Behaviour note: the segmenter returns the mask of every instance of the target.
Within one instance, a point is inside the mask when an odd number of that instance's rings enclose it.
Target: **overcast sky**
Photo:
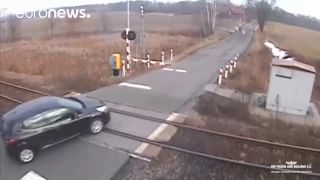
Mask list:
[[[2,0],[0,7],[6,7],[9,12],[19,13],[29,11],[46,8],[65,6],[81,5],[90,4],[99,4],[103,3],[104,4],[113,2],[117,2],[119,0]],[[277,0],[277,5],[282,8],[289,12],[298,14],[308,15],[316,17],[320,19],[320,0],[302,0],[304,1],[296,0]],[[233,3],[240,4],[245,2],[245,0],[231,0]],[[171,2],[176,2],[180,0],[171,0]],[[164,2],[168,2],[168,0],[161,0]]]

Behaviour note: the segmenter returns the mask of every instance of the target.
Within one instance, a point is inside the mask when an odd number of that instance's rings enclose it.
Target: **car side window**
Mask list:
[[[23,127],[26,129],[32,129],[42,127],[53,123],[58,122],[66,117],[72,113],[69,109],[65,108],[61,108],[57,109],[46,111],[30,118],[28,119],[23,122]]]

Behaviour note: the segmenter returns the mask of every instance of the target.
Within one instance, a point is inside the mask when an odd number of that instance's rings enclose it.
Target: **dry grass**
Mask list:
[[[268,85],[268,81],[269,65],[272,55],[269,51],[263,44],[264,39],[264,35],[257,31],[255,35],[254,39],[251,45],[248,50],[237,63],[237,68],[234,73],[229,76],[227,80],[222,80],[222,85],[230,87],[247,93],[258,92],[266,92]],[[259,76],[256,75],[259,74]]]
[[[120,53],[124,58],[125,52],[125,42],[120,37],[120,33],[111,33],[111,31],[117,31],[124,27],[126,15],[124,13],[109,13],[108,23],[110,32],[106,34],[92,33],[85,33],[81,36],[67,37],[60,36],[50,39],[29,38],[24,40],[13,43],[3,43],[0,52],[1,76],[5,78],[14,79],[31,84],[46,90],[58,89],[56,91],[77,91],[84,92],[125,80],[126,78],[112,76],[112,72],[108,60],[110,55],[114,53]],[[174,48],[174,60],[180,59],[192,52],[207,45],[218,42],[228,36],[227,32],[220,31],[212,37],[205,40],[200,37],[201,31],[194,23],[194,17],[190,16],[178,16],[158,15],[152,14],[145,19],[146,29],[146,52],[151,54],[151,60],[161,60],[161,51],[165,50],[165,59],[169,59],[170,48]],[[32,33],[41,34],[45,29],[45,20],[30,20],[21,24],[25,35]],[[77,27],[77,31],[81,31],[81,28],[94,27],[102,28],[98,15],[93,15],[89,23],[87,19],[83,21]],[[153,67],[149,70],[143,65],[139,64],[134,67],[134,72],[130,77],[135,76],[158,67]],[[133,41],[131,44],[131,55],[134,57],[141,57],[141,49]],[[140,26],[138,15],[132,15],[132,28]],[[56,27],[63,32],[63,23],[60,19],[60,26]],[[228,20],[228,24],[237,23],[232,20]],[[174,25],[170,24],[171,21]]]
[[[90,81],[90,87],[94,84],[106,83],[110,78],[112,72],[109,65],[108,57],[114,53],[119,53],[124,55],[125,45],[123,39],[117,38],[118,34],[110,34],[112,35],[78,37],[72,38],[59,38],[51,40],[36,40],[22,41],[6,45],[0,55],[2,70],[28,75],[39,76],[54,78],[63,79],[73,79],[77,77],[74,81],[79,80]],[[175,54],[180,54],[184,49],[184,48],[192,46],[199,42],[199,39],[190,37],[180,36],[161,35],[155,34],[149,34],[147,48],[153,59],[160,60],[161,52],[162,49],[166,50],[168,56],[170,48],[174,49]],[[136,48],[133,46],[132,51]],[[81,79],[85,77],[87,79]]]
[[[286,25],[278,23],[268,23],[266,28],[266,32],[267,38],[274,42],[278,46],[292,52],[295,56],[302,57],[301,61],[305,61],[312,64],[311,60],[312,61],[320,61],[320,48],[319,44],[320,40],[320,32],[307,29],[293,26]]]
[[[236,135],[257,139],[261,139],[269,141],[289,144],[314,148],[319,149],[320,145],[319,136],[320,138],[320,129],[315,127],[311,127],[289,124],[271,119],[265,119],[250,115],[246,104],[211,93],[206,93],[201,95],[194,109],[202,116],[199,121],[199,117],[192,117],[187,120],[187,124],[197,125],[203,128]],[[277,164],[282,164],[285,159],[294,159],[297,161],[307,163],[312,163],[315,171],[320,166],[319,155],[311,153],[305,154],[294,150],[286,149],[285,153],[277,154],[278,150],[284,151],[280,148],[263,146],[241,141],[236,142],[236,141],[219,137],[210,144],[204,142],[210,141],[203,138],[196,140],[193,136],[193,140],[206,147],[208,149],[214,148],[208,152],[220,153],[219,155],[234,159],[240,159],[251,162],[266,164],[272,164],[277,161]],[[244,158],[240,157],[240,152],[244,152],[248,155]],[[229,151],[226,155],[224,144],[229,146]],[[299,136],[292,137],[293,134],[299,134]],[[243,149],[243,145],[244,145],[250,148]],[[210,135],[210,139],[215,138]],[[203,123],[194,123],[194,121]],[[262,153],[264,157],[260,157]]]
[[[245,55],[239,62],[239,67],[234,74],[233,73],[229,79],[224,81],[223,85],[246,92],[266,92],[268,85],[269,68],[270,68],[269,64],[271,60],[271,52],[262,44],[266,38],[270,40],[278,47],[285,49],[297,58],[297,60],[310,64],[316,67],[317,71],[317,75],[313,92],[313,100],[320,102],[320,48],[317,43],[320,42],[320,32],[310,30],[292,26],[285,25],[271,22],[266,25],[265,33],[261,34],[257,30],[255,38],[251,46]]]
[[[145,26],[145,31],[154,31],[166,33],[174,32],[189,31],[194,31],[199,28],[193,25],[200,23],[196,20],[194,16],[188,15],[184,15],[170,16],[166,14],[146,14],[144,18]],[[50,30],[48,27],[48,20],[44,19],[26,19],[21,22],[21,29],[24,30],[20,32],[22,38],[42,37],[46,37],[50,35]],[[92,13],[90,18],[84,19],[77,24],[75,28],[77,33],[82,33],[97,32],[102,31],[103,28],[101,14],[97,13]],[[107,17],[105,22],[107,26],[107,30],[110,32],[119,32],[125,30],[127,14],[124,12],[106,12]],[[130,13],[130,27],[132,30],[139,31],[141,30],[141,20],[140,13]],[[65,19],[58,19],[55,21],[54,34],[57,35],[65,35],[68,24],[65,21]],[[0,27],[1,35],[4,31],[4,27]]]

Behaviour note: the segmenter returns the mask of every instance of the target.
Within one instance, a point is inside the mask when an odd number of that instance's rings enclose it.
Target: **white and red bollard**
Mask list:
[[[233,68],[236,69],[237,59],[239,58],[235,57],[233,63]]]
[[[228,77],[229,65],[226,65],[225,74],[225,78],[227,78]]]
[[[125,65],[126,60],[122,60],[122,76],[125,77],[126,75],[126,63]]]
[[[232,73],[233,67],[233,60],[231,60],[230,63],[230,67],[229,70],[230,68],[230,73]]]
[[[220,69],[218,80],[218,85],[221,85],[223,75],[223,71],[224,70]]]
[[[126,57],[127,63],[124,63],[128,66],[126,66],[128,73],[129,73],[131,66],[130,68],[131,63],[130,52],[130,48],[129,33],[129,28],[126,28]]]
[[[173,58],[173,49],[170,49],[170,59],[172,62]]]
[[[159,65],[164,65],[165,64],[164,60],[165,62],[164,51],[162,49],[161,56],[161,64]]]
[[[147,67],[150,68],[150,54],[148,52],[147,57]]]

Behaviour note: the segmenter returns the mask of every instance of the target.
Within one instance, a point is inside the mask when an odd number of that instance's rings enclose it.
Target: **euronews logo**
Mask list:
[[[85,9],[45,9],[40,10],[31,12],[27,12],[22,14],[16,14],[16,17],[19,18],[25,18],[29,19],[34,18],[62,18],[60,19],[67,18],[90,18],[90,14],[86,14],[85,11]]]

